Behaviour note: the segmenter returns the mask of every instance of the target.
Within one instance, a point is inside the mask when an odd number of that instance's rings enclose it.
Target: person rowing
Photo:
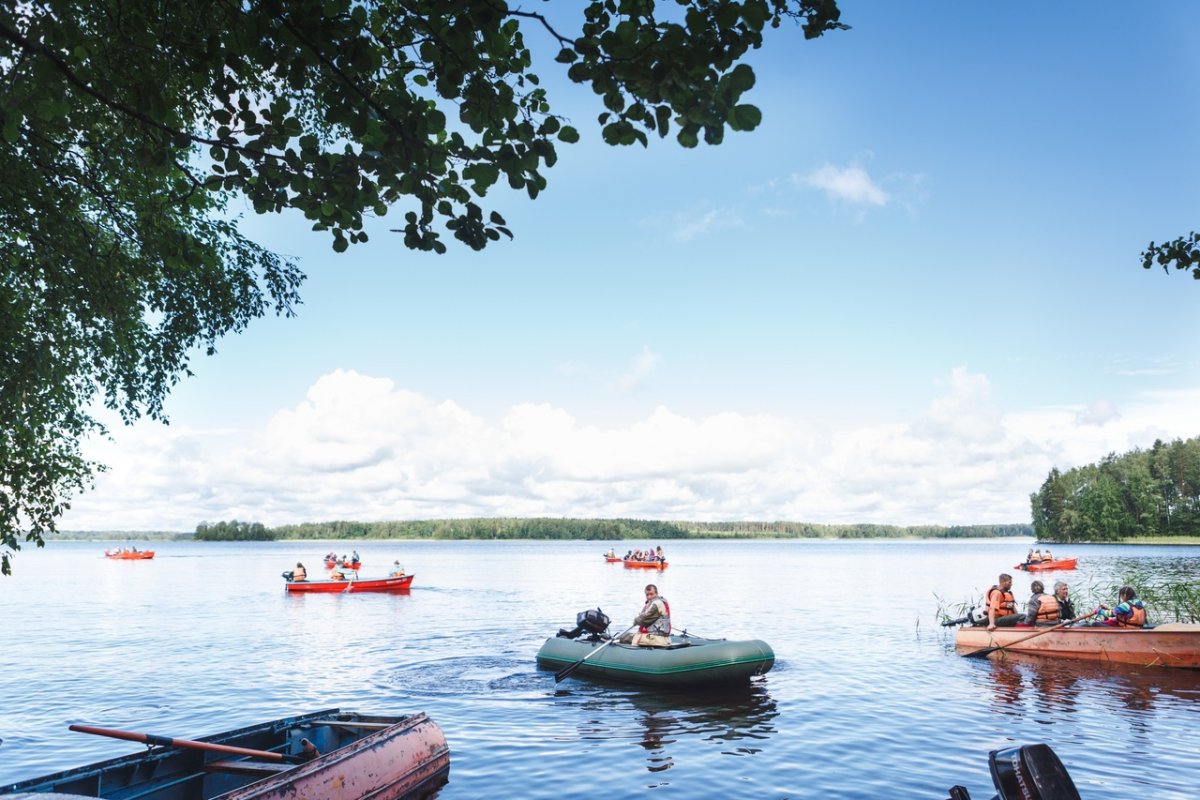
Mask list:
[[[671,644],[670,634],[671,626],[669,605],[665,597],[660,596],[656,585],[648,584],[645,588],[646,603],[634,620],[637,631],[629,631],[621,637],[620,642],[639,646],[652,646],[665,647]]]

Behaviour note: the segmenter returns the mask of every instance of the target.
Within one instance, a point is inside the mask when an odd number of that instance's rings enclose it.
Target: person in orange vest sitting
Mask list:
[[[1059,622],[1060,607],[1055,597],[1044,592],[1044,584],[1039,580],[1034,580],[1030,586],[1032,594],[1028,602],[1023,624],[1030,625],[1053,625]]]
[[[302,563],[298,562],[292,573],[292,581],[307,581],[307,576],[306,569]]]
[[[1001,573],[998,580],[998,584],[991,587],[986,594],[988,621],[987,630],[993,630],[998,627],[1012,627],[1022,620],[1023,616],[1016,611],[1016,604],[1014,596],[1011,590],[1012,582],[1012,576],[1006,573]]]
[[[405,572],[403,567],[397,559],[388,575],[389,578],[396,577],[404,577]]]
[[[1099,621],[1092,624],[1120,627],[1144,627],[1147,623],[1147,611],[1144,602],[1137,598],[1135,590],[1130,586],[1122,586],[1118,593],[1118,604],[1113,609],[1102,603],[1096,613]]]
[[[638,626],[638,631],[623,635],[620,642],[641,646],[669,646],[671,642],[670,636],[671,626],[669,605],[665,597],[659,595],[656,585],[650,584],[645,587],[646,602],[641,611],[634,619],[634,625]]]

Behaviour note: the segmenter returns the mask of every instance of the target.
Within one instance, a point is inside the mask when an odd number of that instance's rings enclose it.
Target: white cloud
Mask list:
[[[1028,499],[1052,466],[1067,468],[1164,439],[1196,435],[1193,409],[1200,407],[1200,391],[1149,394],[1119,411],[1108,403],[1004,412],[995,405],[988,377],[960,367],[936,382],[941,391],[920,416],[905,423],[831,429],[807,420],[729,412],[703,417],[683,416],[663,406],[627,427],[602,429],[548,404],[520,403],[493,424],[452,401],[437,401],[383,379],[340,370],[321,377],[294,406],[277,412],[261,430],[202,430],[146,424],[114,431],[119,441],[89,447],[89,455],[111,465],[92,491],[75,500],[62,528],[189,530],[202,520],[238,519],[277,524],[337,519],[371,520],[479,516],[635,517],[696,520],[777,519],[831,523],[952,524],[1021,522],[1029,519]],[[653,366],[648,349],[638,363]]]
[[[672,223],[672,238],[676,241],[683,242],[690,241],[715,231],[739,227],[743,224],[740,214],[736,210],[730,209],[707,209],[709,210],[676,215]]]
[[[827,164],[796,180],[800,183],[823,190],[830,199],[854,205],[886,206],[890,199],[888,193],[873,181],[865,169],[857,165],[852,165],[842,168]]]

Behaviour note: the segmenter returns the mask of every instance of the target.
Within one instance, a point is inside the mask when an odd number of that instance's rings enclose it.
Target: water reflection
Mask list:
[[[628,695],[627,700],[637,711],[642,730],[639,745],[647,751],[647,771],[660,773],[673,767],[672,746],[682,737],[696,738],[719,746],[723,755],[746,756],[760,752],[764,743],[777,731],[773,721],[779,714],[776,703],[761,683],[715,694],[671,693],[648,692]]]
[[[987,684],[993,693],[993,709],[999,712],[1031,717],[1035,721],[1046,725],[1057,715],[1076,712],[1084,696],[1091,702],[1132,713],[1130,717],[1139,717],[1153,711],[1156,705],[1164,702],[1194,704],[1200,692],[1190,671],[1156,667],[1132,667],[1128,665],[1074,660],[1050,659],[1029,654],[1007,653],[1001,658],[994,658],[974,671],[973,680]]]

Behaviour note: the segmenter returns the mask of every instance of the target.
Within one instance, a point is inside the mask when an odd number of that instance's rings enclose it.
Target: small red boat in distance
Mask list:
[[[1069,558],[1027,562],[1021,564],[1015,565],[1015,569],[1030,571],[1072,570],[1076,568],[1077,558]]]
[[[294,581],[287,578],[287,573],[284,574],[286,582],[285,588],[288,593],[350,593],[373,592],[404,592],[410,589],[414,574],[409,574],[393,577],[366,579],[351,578],[338,580],[316,580]]]
[[[662,570],[668,566],[668,561],[638,561],[626,559],[622,561],[627,568],[634,568],[653,569]]]
[[[115,550],[106,550],[104,554],[106,558],[117,560],[138,560],[153,559],[155,554],[154,550],[142,550],[119,548]]]

